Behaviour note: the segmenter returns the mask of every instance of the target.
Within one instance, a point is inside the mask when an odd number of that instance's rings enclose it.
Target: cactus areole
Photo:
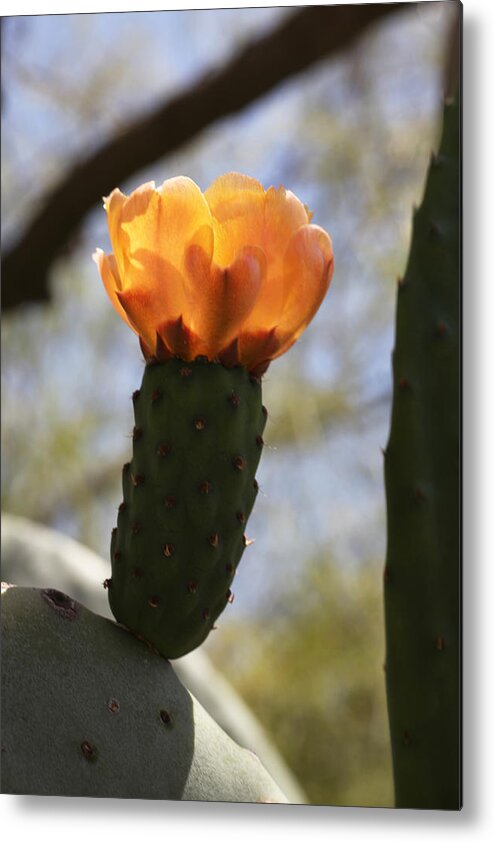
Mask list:
[[[156,189],[154,182],[144,184],[127,197],[117,188],[104,200],[113,252],[107,255],[98,249],[93,256],[112,304],[124,321],[137,333],[146,364],[141,387],[133,395],[135,417],[132,460],[123,468],[123,497],[111,543],[112,575],[105,583],[115,618],[171,659],[182,656],[202,643],[232,596],[230,585],[245,547],[250,543],[244,532],[258,489],[255,473],[261,455],[267,412],[261,401],[261,378],[272,360],[287,351],[314,317],[327,291],[334,270],[331,237],[311,220],[311,214],[297,196],[281,187],[265,189],[255,179],[232,172],[218,178],[204,193],[186,176],[169,179]]]

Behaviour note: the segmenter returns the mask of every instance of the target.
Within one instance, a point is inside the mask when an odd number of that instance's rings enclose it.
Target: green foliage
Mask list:
[[[253,754],[232,741],[182,686],[169,663],[112,621],[98,616],[58,590],[8,587],[2,594],[2,793],[17,794],[247,802],[256,801],[283,802],[287,800]]]
[[[387,638],[386,672],[397,807],[453,809],[460,808],[460,662],[459,417],[460,402],[459,301],[459,101],[445,105],[443,137],[438,155],[431,159],[423,202],[415,215],[412,242],[406,273],[399,286],[396,325],[396,346],[393,357],[394,391],[390,437],[385,455],[385,471],[388,511],[388,544],[385,577],[386,634]]]
[[[266,422],[267,413],[261,402],[261,384],[243,368],[227,369],[222,365],[205,361],[185,362],[173,359],[162,364],[146,366],[141,388],[134,393],[135,420],[132,461],[123,467],[124,500],[119,509],[118,524],[112,535],[112,577],[108,584],[110,605],[117,620],[152,643],[168,658],[180,657],[195,648],[205,639],[218,616],[233,598],[230,586],[247,542],[244,530],[258,491],[255,473],[263,447],[262,433]]]
[[[392,787],[383,675],[383,656],[382,607],[379,576],[375,564],[344,573],[331,563],[311,561],[304,570],[299,586],[290,591],[280,586],[271,616],[254,623],[247,622],[232,624],[214,639],[210,654],[223,668],[269,732],[313,804],[392,806]]]

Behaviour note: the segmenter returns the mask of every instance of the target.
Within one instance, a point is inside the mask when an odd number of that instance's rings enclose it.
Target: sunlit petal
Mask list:
[[[106,291],[116,311],[119,315],[128,325],[132,327],[123,308],[122,307],[117,294],[121,289],[122,285],[118,270],[118,267],[114,255],[111,253],[107,255],[100,249],[96,249],[95,253],[92,255],[93,259],[97,266]]]

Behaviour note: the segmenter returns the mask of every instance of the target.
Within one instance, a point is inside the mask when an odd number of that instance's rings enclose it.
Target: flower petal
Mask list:
[[[221,269],[210,262],[202,249],[194,244],[187,249],[187,273],[186,289],[190,307],[190,327],[201,338],[205,345],[204,353],[211,358],[216,357],[219,350],[227,344],[235,335],[253,307],[266,271],[266,263],[264,253],[258,247],[244,247],[235,260],[227,269]]]
[[[132,327],[126,314],[118,298],[117,292],[121,289],[122,285],[118,270],[118,267],[113,253],[106,255],[101,249],[97,248],[92,257],[97,266],[106,291],[115,310],[128,325]]]
[[[277,324],[278,335],[286,335],[274,357],[285,352],[301,334],[315,315],[326,293],[332,278],[334,265],[332,242],[328,234],[317,225],[306,225],[299,229],[290,241],[284,259],[287,295],[283,310]]]

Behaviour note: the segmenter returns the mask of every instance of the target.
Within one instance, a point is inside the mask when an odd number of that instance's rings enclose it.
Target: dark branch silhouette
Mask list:
[[[276,29],[246,47],[221,68],[208,74],[188,89],[178,94],[107,142],[91,157],[76,164],[46,198],[40,210],[29,223],[19,240],[2,260],[2,301],[4,310],[15,308],[22,303],[49,300],[48,272],[52,262],[76,230],[86,213],[105,195],[135,172],[176,149],[219,119],[235,113],[265,94],[282,81],[307,68],[319,60],[347,47],[372,24],[402,9],[411,8],[409,3],[305,7],[285,19]]]

